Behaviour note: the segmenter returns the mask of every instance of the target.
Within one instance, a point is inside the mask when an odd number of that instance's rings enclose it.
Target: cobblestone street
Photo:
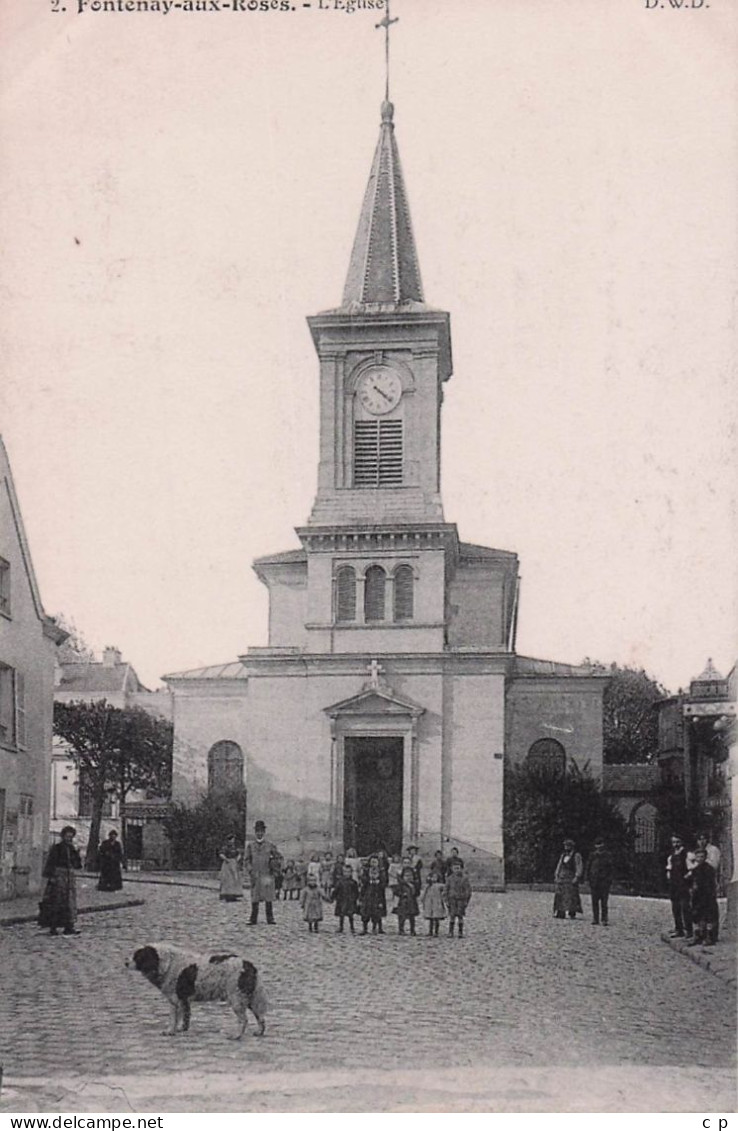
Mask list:
[[[465,939],[427,938],[398,937],[392,915],[384,937],[337,936],[330,907],[318,936],[308,934],[296,902],[277,904],[277,926],[246,927],[248,903],[220,904],[214,891],[128,883],[125,894],[145,897],[146,905],[82,917],[80,938],[50,938],[31,924],[4,929],[0,1045],[6,1081],[26,1099],[44,1077],[85,1083],[157,1076],[169,1080],[168,1093],[192,1095],[192,1080],[208,1080],[208,1110],[228,1110],[233,1081],[288,1081],[309,1074],[336,1072],[339,1089],[366,1070],[385,1073],[387,1095],[367,1087],[365,1100],[336,1099],[337,1106],[309,1110],[396,1110],[389,1085],[393,1070],[432,1070],[445,1078],[451,1070],[506,1069],[558,1072],[583,1069],[592,1082],[597,1070],[623,1066],[633,1079],[648,1066],[707,1069],[713,1095],[729,1103],[735,1044],[735,991],[666,946],[658,939],[669,914],[666,902],[614,898],[609,929],[552,918],[547,893],[474,894]],[[257,964],[271,1001],[266,1038],[255,1039],[252,1019],[243,1042],[227,1041],[235,1020],[227,1006],[195,1003],[190,1033],[173,1039],[160,1035],[169,1018],[169,1004],[125,960],[139,944],[163,938],[197,950],[234,950]],[[642,1095],[623,1095],[621,1110],[647,1110]],[[71,1095],[58,1110],[76,1110]],[[262,1098],[245,1110],[262,1110]],[[571,1110],[600,1110],[585,1103]]]

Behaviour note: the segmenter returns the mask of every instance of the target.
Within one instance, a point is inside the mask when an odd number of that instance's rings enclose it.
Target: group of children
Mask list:
[[[333,903],[338,933],[344,933],[346,921],[352,935],[356,930],[355,919],[360,919],[363,933],[384,934],[383,920],[387,917],[389,903],[398,923],[398,934],[416,935],[416,922],[421,913],[428,922],[428,936],[438,936],[441,921],[448,917],[450,936],[458,928],[458,935],[463,937],[464,919],[471,896],[471,886],[464,872],[464,863],[455,847],[447,859],[438,849],[423,881],[423,864],[415,846],[409,846],[404,857],[397,855],[391,859],[382,850],[362,860],[352,848],[334,858],[329,851],[322,858],[315,852],[305,870],[305,886],[297,889],[304,919],[311,933],[318,933],[325,903]],[[284,898],[293,898],[298,872],[292,861],[285,866],[283,886]],[[289,888],[284,883],[290,876]]]

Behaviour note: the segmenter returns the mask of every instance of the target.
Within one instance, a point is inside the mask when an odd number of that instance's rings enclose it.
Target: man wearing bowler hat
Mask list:
[[[274,844],[266,840],[266,824],[261,820],[257,820],[254,827],[255,839],[246,845],[245,866],[249,873],[251,892],[251,916],[248,925],[256,925],[258,921],[259,907],[260,902],[265,902],[266,922],[274,925],[273,904],[275,897],[275,884],[274,875],[279,863],[279,855]]]

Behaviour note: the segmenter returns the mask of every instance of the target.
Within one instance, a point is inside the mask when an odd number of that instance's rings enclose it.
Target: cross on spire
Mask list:
[[[386,0],[386,13],[384,17],[374,28],[385,28],[385,55],[386,73],[385,96],[385,101],[389,103],[389,95],[390,85],[389,81],[390,67],[390,29],[391,25],[397,22],[399,18],[390,19],[390,0]]]

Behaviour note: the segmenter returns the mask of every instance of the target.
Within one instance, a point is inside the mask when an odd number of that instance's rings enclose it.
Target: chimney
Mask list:
[[[120,650],[115,647],[107,646],[103,652],[103,666],[108,667],[114,667],[122,662],[122,656]]]

